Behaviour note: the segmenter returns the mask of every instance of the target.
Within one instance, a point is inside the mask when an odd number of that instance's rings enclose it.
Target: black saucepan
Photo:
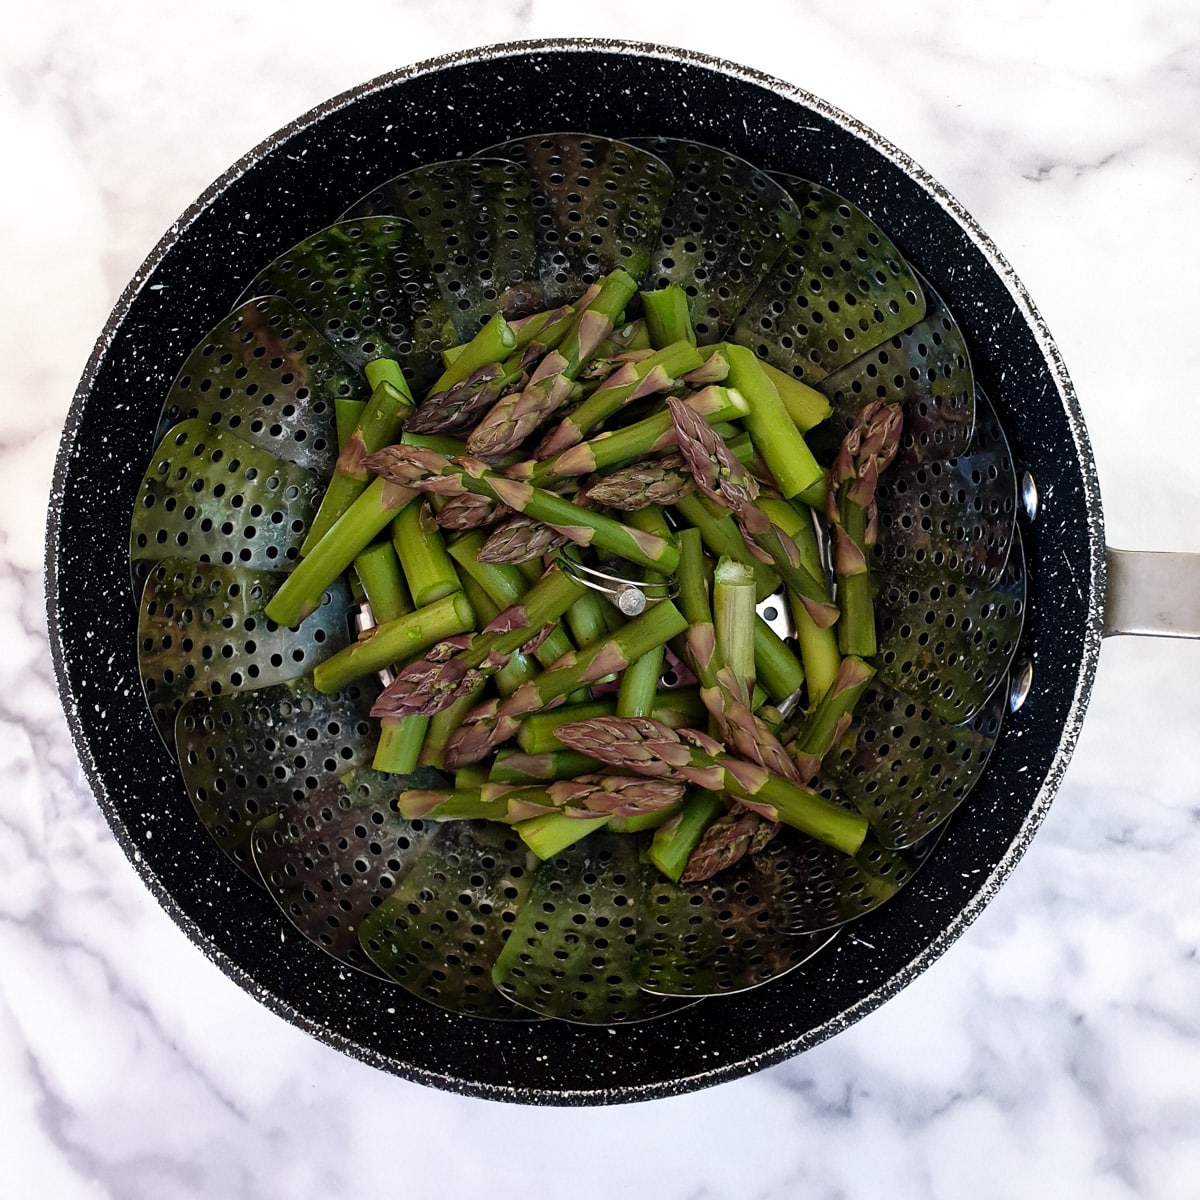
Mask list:
[[[818,1043],[887,1000],[943,952],[994,894],[1034,835],[1065,769],[1090,692],[1101,636],[1105,559],[1101,511],[1091,451],[1070,382],[1031,300],[989,240],[945,191],[878,135],[794,87],[721,61],[659,47],[607,42],[556,42],[496,47],[445,58],[378,79],[314,110],[258,147],[213,185],[164,237],[127,288],[96,345],[72,407],[57,463],[46,556],[51,637],[61,692],[80,757],[112,829],[150,888],[197,946],[242,986],[327,1044],[410,1079],[480,1096],[540,1103],[614,1103],[686,1091],[756,1071]],[[330,221],[378,180],[482,146],[549,129],[576,129],[622,138],[668,135],[722,146],[763,168],[819,180],[867,211],[946,300],[965,332],[977,378],[1005,425],[1019,472],[1028,471],[1046,500],[1024,530],[1030,597],[1021,654],[1035,669],[1028,701],[1008,719],[984,779],[947,831],[939,852],[907,889],[805,969],[743,995],[710,1000],[647,1024],[595,1029],[564,1024],[496,1024],[451,1015],[339,964],[299,938],[280,939],[280,917],[272,902],[206,842],[144,703],[135,657],[136,614],[129,601],[128,519],[166,390],[187,352],[231,306],[264,262]]]

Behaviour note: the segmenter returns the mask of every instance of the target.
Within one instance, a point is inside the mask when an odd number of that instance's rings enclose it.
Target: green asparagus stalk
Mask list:
[[[755,686],[755,585],[752,571],[742,563],[722,557],[717,563],[713,578],[713,621],[717,651],[732,675],[742,701],[748,704]]]
[[[650,505],[670,505],[691,492],[695,486],[680,453],[669,451],[640,461],[598,478],[587,485],[584,494],[591,503],[625,512],[633,512]]]
[[[440,820],[482,818],[511,824],[548,812],[558,811],[575,819],[601,815],[631,816],[659,810],[677,802],[684,793],[684,785],[672,781],[631,776],[598,776],[525,785],[487,782],[471,787],[448,789],[407,789],[399,793],[395,804],[399,814],[408,819]]]
[[[461,584],[439,529],[427,502],[423,500],[407,507],[399,513],[392,525],[392,541],[415,605],[421,607],[461,590]]]
[[[597,829],[605,827],[612,819],[608,816],[584,818],[557,812],[552,812],[515,824],[514,829],[529,849],[539,860],[545,861],[586,837]]]
[[[355,558],[353,565],[377,623],[389,621],[412,611],[416,607],[405,583],[395,551],[390,541],[382,540],[373,543]]]
[[[381,723],[380,737],[372,763],[373,769],[379,772],[406,775],[414,771],[419,763],[430,721],[428,716],[408,716],[399,718],[386,718]]]
[[[762,601],[779,587],[779,576],[753,555],[733,518],[728,515],[714,517],[697,494],[688,494],[677,499],[673,506],[686,523],[699,531],[705,545],[714,558],[726,557],[747,565],[754,573],[756,588],[756,599]]]
[[[503,610],[482,632],[461,645],[451,640],[424,658],[405,667],[378,699],[371,714],[377,716],[417,713],[433,716],[462,696],[473,692],[508,662],[512,654],[544,633],[546,627],[558,621],[582,592],[582,586],[555,568],[550,570],[522,598],[521,603]],[[436,731],[431,724],[429,738]]]
[[[804,669],[784,640],[777,635],[761,617],[756,616],[754,625],[753,644],[756,677],[768,697],[777,703],[784,702],[801,688],[805,679]]]
[[[669,413],[663,411],[621,429],[607,431],[538,463],[513,468],[508,472],[515,477],[525,478],[537,485],[544,485],[553,479],[601,472],[644,457],[656,451],[672,447],[676,444],[676,431]],[[734,390],[713,385],[681,398],[680,402],[712,425],[743,417],[749,409],[744,398]]]
[[[356,641],[317,665],[313,674],[314,687],[325,694],[334,693],[356,679],[395,664],[403,663],[447,638],[461,634],[474,627],[475,615],[461,590],[413,612],[374,626]]]
[[[536,679],[503,701],[481,704],[454,734],[446,748],[445,761],[452,766],[479,761],[489,752],[516,734],[522,722],[529,714],[560,705],[574,690],[626,669],[631,662],[682,632],[687,622],[669,600],[657,603],[603,642],[565,656]]]
[[[659,348],[681,340],[696,346],[696,335],[691,321],[687,295],[683,288],[674,283],[663,289],[652,291],[643,291],[639,294],[647,327],[652,345]]]
[[[875,654],[877,642],[867,554],[876,541],[876,491],[880,472],[892,461],[899,448],[904,414],[898,405],[875,401],[861,408],[853,426],[844,439],[831,469],[826,514],[834,529],[834,568],[838,579],[839,601],[845,616],[839,629],[839,646],[843,654],[869,658]]]
[[[744,422],[756,446],[785,498],[803,494],[815,485],[824,486],[824,472],[816,461],[786,408],[772,379],[763,369],[758,357],[749,348],[729,343],[725,349],[729,364],[729,384],[743,394],[750,406]]]
[[[419,764],[441,770],[445,769],[444,752],[449,739],[465,717],[479,701],[486,687],[486,679],[480,679],[440,710],[428,717],[428,725],[419,758]]]
[[[726,811],[725,803],[719,793],[699,788],[688,795],[680,812],[671,818],[656,831],[648,852],[649,859],[668,879],[679,882],[690,858],[708,826]]]
[[[610,375],[543,440],[536,453],[538,459],[549,458],[582,441],[588,433],[627,405],[643,398],[670,390],[680,376],[702,365],[703,360],[693,344],[678,341],[638,361],[625,363]]]
[[[677,561],[677,552],[672,541],[642,533],[602,514],[578,507],[562,497],[498,474],[476,459],[447,460],[438,453],[400,445],[389,446],[368,458],[369,468],[393,483],[449,496],[468,491],[489,497],[554,528],[580,546],[592,546],[645,567],[671,574]]]
[[[295,627],[317,608],[325,591],[370,543],[419,492],[377,479],[366,488],[289,575],[266,606],[266,615],[280,626]]]
[[[680,537],[679,597],[683,613],[688,623],[685,640],[686,656],[700,684],[700,696],[722,740],[743,757],[790,779],[798,779],[794,762],[771,730],[752,710],[751,689],[736,677],[726,661],[718,640],[709,599],[708,579],[698,532],[694,530],[681,530]]]
[[[581,775],[595,773],[601,765],[595,760],[571,750],[561,749],[538,753],[528,753],[522,750],[505,749],[498,752],[488,773],[488,781],[499,783],[524,783],[576,778]]]
[[[795,546],[756,505],[758,486],[718,434],[685,405],[668,396],[667,405],[676,429],[679,447],[688,463],[701,494],[730,509],[750,544],[771,562],[789,589],[800,598],[816,623],[825,626],[833,624],[840,614],[831,601],[824,581],[811,573],[801,563]]]
[[[807,686],[809,707],[817,704],[836,678],[841,661],[836,627],[818,627],[801,602],[789,596]],[[824,571],[810,510],[805,506],[801,512],[786,502],[769,498],[760,498],[758,504],[768,517],[794,544],[802,564],[816,577],[823,577]]]
[[[582,650],[607,636],[609,631],[604,609],[608,604],[596,592],[588,590],[571,606],[566,615],[566,622],[575,646]]]
[[[759,365],[773,384],[793,423],[802,435],[828,418],[833,410],[829,400],[820,392],[767,362],[759,359]]]
[[[503,360],[517,347],[517,336],[501,313],[495,313],[446,368],[431,389],[431,394],[446,392],[456,384],[466,379],[480,368]]]
[[[626,353],[652,349],[646,322],[642,319],[635,319],[616,328],[611,335],[602,342],[596,352],[596,357],[612,358]]]
[[[482,562],[479,556],[486,539],[480,532],[473,532],[459,539],[449,548],[449,554],[457,564],[461,573],[473,579],[496,606],[499,611],[521,603],[528,589],[528,581],[515,566]],[[559,627],[548,634],[533,653],[537,660],[545,667],[573,648],[567,633]]]
[[[615,711],[619,716],[648,716],[653,713],[664,663],[665,645],[655,648],[633,662],[621,675]]]
[[[339,454],[333,475],[301,548],[301,555],[308,555],[371,481],[371,475],[363,463],[368,455],[395,440],[404,421],[413,409],[412,397],[397,366],[389,377],[381,377],[363,411],[358,425]]]
[[[344,449],[358,425],[367,402],[349,397],[339,397],[334,399],[335,415],[335,423],[339,452]]]
[[[414,607],[403,578],[394,548],[389,541],[377,541],[356,558],[354,565],[377,624],[387,624],[412,612]],[[388,718],[381,722],[379,739],[372,766],[378,772],[407,774],[416,767],[429,718],[415,716],[396,719]]]
[[[860,658],[849,656],[842,661],[836,680],[809,716],[800,734],[788,747],[797,763],[801,778],[807,780],[816,775],[824,758],[849,726],[854,709],[875,673],[875,669]]]
[[[612,333],[619,315],[636,290],[636,281],[626,272],[618,268],[603,279],[596,297],[578,312],[559,347],[545,356],[522,391],[500,399],[472,432],[467,442],[470,455],[491,458],[504,454],[518,446],[571,396],[571,385],[583,365],[595,352],[600,343]]]
[[[868,828],[864,818],[756,764],[729,756],[719,743],[697,730],[673,730],[651,719],[599,718],[562,728],[559,735],[567,745],[612,766],[628,768],[651,777],[671,777],[714,791],[723,791],[768,821],[781,821],[851,856],[860,849]]]
[[[459,769],[454,775],[454,790],[459,791],[473,788],[477,789],[489,782],[487,768],[480,764],[473,764]]]
[[[517,651],[511,655],[506,665],[496,672],[494,677],[497,689],[502,696],[507,696],[524,683],[535,677],[538,672],[538,666],[534,658]],[[470,575],[464,572],[462,578],[464,591],[476,615],[478,627],[483,627],[492,622],[499,613],[501,609]]]

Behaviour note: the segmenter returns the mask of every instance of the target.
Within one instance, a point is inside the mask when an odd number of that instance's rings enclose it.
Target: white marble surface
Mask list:
[[[1069,0],[911,0],[906,4],[741,0],[738,5],[527,0],[254,4],[47,1],[24,8],[0,41],[0,148],[3,152],[0,318],[0,632],[0,1149],[5,1195],[55,1198],[407,1194],[699,1198],[856,1197],[998,1200],[1015,1196],[1190,1199],[1200,1193],[1200,780],[1200,645],[1127,639],[1105,645],[1089,719],[1064,786],[1032,848],[997,898],[951,952],[895,1000],[814,1052],[752,1078],[682,1098],[612,1110],[526,1110],[424,1090],[338,1056],[257,1005],[195,951],[148,894],[110,836],[73,756],[46,655],[41,578],[44,508],[59,431],[92,341],[129,276],[175,216],[234,159],[288,119],[360,80],[437,53],[521,36],[600,35],[654,40],[720,54],[798,83],[871,124],[946,184],[994,237],[1039,304],[1074,377],[1095,444],[1113,544],[1200,551],[1195,291],[1200,248],[1200,13],[1193,0],[1080,6]]]

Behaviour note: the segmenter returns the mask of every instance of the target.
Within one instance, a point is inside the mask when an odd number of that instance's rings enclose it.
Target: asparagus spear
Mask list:
[[[461,583],[426,499],[408,506],[398,514],[392,526],[393,543],[415,604],[421,607],[461,589]]]
[[[598,718],[564,727],[559,735],[568,746],[610,765],[629,769],[653,777],[674,777],[706,789],[727,792],[747,808],[772,821],[781,821],[851,856],[860,849],[867,831],[867,821],[859,814],[848,811],[819,795],[757,765],[724,753],[722,745],[698,730],[673,730],[649,718]]]
[[[835,626],[822,628],[815,624],[803,605],[789,596],[807,684],[809,707],[817,704],[836,678],[841,659]],[[800,510],[785,501],[769,498],[760,498],[759,505],[774,525],[790,538],[795,546],[801,562],[815,577],[822,577],[824,570],[814,528],[812,511],[805,505]]]
[[[649,859],[667,878],[679,882],[691,856],[709,825],[726,812],[725,802],[717,792],[697,788],[688,795],[680,812],[670,818],[656,831],[648,852]]]
[[[431,393],[444,392],[468,377],[480,367],[502,360],[517,346],[517,335],[500,312],[496,312],[454,358],[431,388]]]
[[[681,553],[679,573],[680,605],[688,624],[685,640],[687,658],[700,683],[700,696],[724,742],[736,749],[739,754],[790,779],[798,780],[795,764],[774,734],[750,708],[750,689],[729,670],[718,641],[708,597],[708,582],[697,530],[682,530],[679,536]]]
[[[678,554],[672,542],[628,527],[609,517],[579,507],[564,498],[494,472],[478,459],[448,459],[434,451],[396,444],[380,451],[366,460],[370,469],[398,486],[413,487],[443,495],[454,495],[466,491],[487,496],[556,529],[578,545],[595,547],[648,568],[669,574],[674,570]]]
[[[536,453],[538,459],[549,458],[580,442],[587,434],[625,406],[645,397],[670,390],[680,376],[701,366],[704,360],[694,346],[684,341],[678,341],[638,361],[625,363],[610,375],[543,440]]]
[[[345,448],[360,421],[367,402],[356,398],[339,396],[334,399],[335,413],[335,425],[339,451]]]
[[[411,433],[452,435],[468,433],[505,392],[520,385],[525,376],[520,368],[509,369],[505,363],[492,362],[481,365],[446,390],[432,392],[421,404],[406,424]]]
[[[556,478],[594,473],[642,458],[648,454],[676,445],[676,430],[669,413],[661,412],[618,430],[607,431],[541,462],[512,468],[508,474],[542,485]],[[748,410],[744,398],[734,390],[713,385],[681,398],[679,402],[713,425],[743,417]]]
[[[472,432],[468,440],[468,452],[475,456],[493,458],[513,450],[569,398],[572,383],[583,365],[595,352],[600,343],[612,333],[618,317],[636,290],[636,281],[626,272],[618,268],[603,279],[598,294],[578,312],[560,346],[545,356],[522,391],[500,399]]]
[[[753,351],[737,344],[729,344],[724,348],[729,364],[729,384],[744,395],[750,407],[744,422],[757,448],[785,498],[804,494],[816,484],[823,488],[824,472],[816,461],[788,412],[772,379],[765,371]]]
[[[633,661],[682,632],[687,622],[670,601],[661,601],[604,641],[565,656],[538,677],[502,701],[485,702],[476,708],[452,737],[446,748],[445,761],[451,767],[479,761],[494,748],[515,735],[526,715],[562,704],[576,689],[623,670]]]
[[[694,346],[696,342],[696,335],[691,321],[687,295],[684,289],[676,283],[663,289],[640,292],[640,298],[651,342],[655,346],[665,346],[677,341],[683,340]]]
[[[318,607],[325,591],[403,508],[419,495],[417,491],[377,479],[366,488],[289,575],[266,606],[266,615],[280,626],[295,627]]]
[[[583,774],[594,773],[600,765],[597,761],[577,752],[563,749],[533,754],[520,750],[505,749],[498,752],[489,772],[489,781],[513,783],[575,778]]]
[[[860,658],[849,656],[842,661],[835,681],[809,716],[798,737],[787,746],[796,761],[800,777],[809,781],[816,775],[824,758],[849,726],[854,708],[875,673],[875,669]]]
[[[313,671],[313,682],[318,691],[331,695],[356,679],[397,663],[405,662],[447,638],[461,634],[474,626],[475,615],[464,594],[459,591],[409,613],[374,626],[353,643],[318,664]]]
[[[845,615],[838,634],[841,653],[869,657],[876,652],[876,633],[866,552],[875,544],[877,529],[876,491],[880,472],[890,464],[899,448],[903,419],[901,406],[876,400],[861,408],[850,431],[846,434],[830,472],[826,514],[833,526],[835,571],[838,577],[839,601]]]
[[[573,779],[527,785],[487,782],[475,787],[448,789],[408,789],[399,793],[395,803],[398,813],[407,819],[443,820],[481,818],[510,824],[556,810],[577,818],[597,816],[635,816],[669,807],[683,796],[685,785],[673,781],[627,776],[588,775]]]
[[[371,714],[375,716],[396,716],[408,713],[436,714],[461,697],[475,692],[489,677],[504,667],[514,652],[539,639],[547,627],[558,621],[583,590],[581,585],[555,568],[550,570],[523,597],[521,603],[506,608],[474,638],[444,641],[423,659],[405,666],[377,700]]]
[[[486,497],[470,493],[463,493],[457,496],[447,497],[436,512],[436,521],[441,528],[454,532],[474,530],[498,523],[510,515],[511,511]]]
[[[704,496],[730,509],[751,546],[772,563],[789,589],[799,597],[815,622],[822,627],[833,624],[838,618],[838,610],[831,602],[824,582],[805,568],[794,545],[755,504],[758,493],[758,485],[715,431],[684,404],[668,396],[667,405],[676,429],[679,447],[690,467],[698,489]]]
[[[730,559],[722,558],[717,563],[713,578],[713,623],[717,650],[734,679],[739,697],[747,704],[754,690],[755,680],[755,588],[753,574],[747,566]]]
[[[687,859],[679,881],[685,884],[705,881],[734,864],[747,854],[753,854],[765,846],[778,830],[778,825],[765,820],[755,812],[736,808],[720,814],[705,828]]]
[[[593,504],[632,513],[650,505],[672,505],[692,491],[694,483],[681,454],[676,451],[645,459],[607,475],[601,476],[587,485],[583,493]]]
[[[509,564],[514,565],[542,557],[568,544],[570,540],[565,534],[525,514],[512,514],[492,532],[479,551],[479,561],[499,565]]]
[[[372,477],[363,462],[367,456],[395,439],[402,424],[413,410],[413,401],[406,382],[398,366],[390,360],[380,360],[367,366],[378,380],[354,430],[339,454],[333,475],[301,548],[301,555],[308,555],[335,523],[370,483]]]
[[[463,575],[474,580],[483,590],[494,604],[497,612],[521,603],[529,586],[524,576],[514,566],[483,562],[479,556],[485,541],[481,533],[473,532],[457,540],[448,550]],[[564,629],[556,628],[541,641],[535,652],[537,660],[545,667],[572,649],[571,641]],[[575,608],[573,604],[568,610],[568,614]],[[581,596],[574,604],[585,598]]]
[[[354,567],[367,598],[377,625],[387,624],[412,612],[414,607],[403,577],[395,550],[390,541],[378,541],[355,559]],[[416,767],[428,724],[428,717],[413,716],[381,721],[380,734],[372,764],[373,769],[380,772],[406,774]]]

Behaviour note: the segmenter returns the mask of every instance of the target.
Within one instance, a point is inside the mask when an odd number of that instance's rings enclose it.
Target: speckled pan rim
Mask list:
[[[48,633],[56,681],[75,748],[91,788],[119,844],[151,892],[189,939],[236,983],[282,1017],[328,1045],[369,1064],[411,1080],[478,1097],[512,1102],[569,1105],[636,1102],[688,1092],[751,1074],[789,1058],[837,1034],[896,994],[944,953],[991,900],[1023,854],[1049,808],[1074,750],[1094,681],[1099,654],[1105,589],[1104,527],[1096,466],[1077,397],[1059,352],[1028,293],[998,249],[957,200],[914,161],[869,128],[812,94],[773,77],[706,54],[652,44],[603,39],[547,39],[499,44],[440,56],[381,76],[338,95],[277,131],[232,165],[174,222],[132,277],[112,311],[89,358],[74,396],[57,453],[49,509],[45,566]],[[1043,782],[1009,848],[950,924],[883,984],[835,1016],[798,1037],[716,1067],[663,1082],[621,1087],[546,1091],[481,1082],[401,1063],[345,1036],[301,1012],[263,986],[215,945],[178,903],[143,858],[115,808],[94,759],[67,674],[62,629],[56,604],[61,526],[59,504],[84,410],[102,365],[134,301],[179,239],[215,200],[265,156],[313,123],[374,93],[449,68],[545,52],[586,54],[596,52],[657,59],[695,67],[758,87],[813,110],[872,148],[915,182],[963,230],[1007,289],[1042,353],[1064,411],[1083,478],[1083,501],[1087,514],[1091,595],[1078,676],[1056,751]]]

